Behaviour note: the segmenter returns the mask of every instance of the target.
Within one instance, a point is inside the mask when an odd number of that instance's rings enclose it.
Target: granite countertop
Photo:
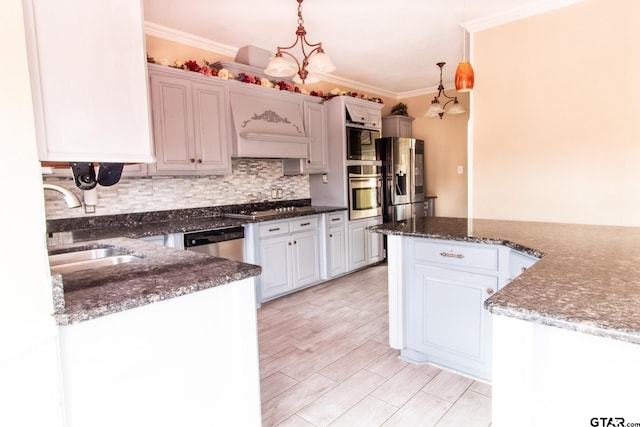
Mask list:
[[[124,249],[128,253],[142,258],[134,262],[63,274],[53,274],[53,293],[56,322],[60,325],[69,325],[198,291],[259,275],[262,267],[193,252],[164,247],[159,245],[127,238],[112,238],[55,247],[52,253],[64,252],[76,247],[87,248],[115,247]]]
[[[284,212],[273,217],[257,219],[237,219],[224,217],[224,208],[203,208],[77,218],[47,221],[49,233],[67,233],[69,238],[64,244],[49,245],[49,253],[67,252],[72,248],[88,248],[114,247],[122,248],[125,252],[143,258],[134,262],[63,274],[52,274],[55,319],[59,325],[68,325],[167,299],[256,276],[261,273],[261,267],[184,250],[165,247],[135,239],[142,237],[230,227],[256,222],[267,221],[346,210],[342,207],[314,206],[315,211],[299,212]]]
[[[485,307],[494,314],[508,316],[523,320],[640,344],[640,227],[605,226],[435,217],[424,217],[375,226],[371,229],[382,234],[410,236],[488,244],[504,245],[541,258],[537,263],[485,301]]]
[[[233,208],[238,205],[226,207],[200,208],[165,211],[159,211],[138,213],[52,220],[47,221],[47,228],[50,233],[71,233],[71,238],[74,242],[117,237],[137,238],[158,235],[206,230],[236,226],[251,223],[291,218],[299,216],[314,215],[346,210],[346,207],[320,206],[313,206],[315,211],[295,212],[283,212],[275,216],[255,219],[240,219],[223,216],[226,208]],[[259,204],[254,204],[253,207],[260,207]]]

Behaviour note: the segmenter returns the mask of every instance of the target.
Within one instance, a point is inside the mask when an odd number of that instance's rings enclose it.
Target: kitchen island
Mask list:
[[[372,230],[388,236],[390,323],[390,345],[402,349],[416,319],[406,318],[409,287],[420,287],[405,270],[408,247],[417,242],[469,245],[478,250],[502,247],[540,260],[510,282],[499,284],[497,292],[487,298],[483,305],[491,314],[492,352],[493,426],[587,425],[593,417],[618,417],[630,422],[640,422],[640,407],[637,403],[637,389],[640,377],[640,228],[624,227],[429,217],[379,225]],[[457,253],[444,252],[444,259],[456,259]],[[496,256],[498,270],[504,257]]]
[[[80,249],[108,248],[123,251],[136,260],[128,263],[52,275],[55,315],[59,328],[60,357],[66,420],[68,426],[205,425],[229,425],[238,422],[244,425],[259,425],[261,419],[254,277],[262,270],[257,266],[125,238],[113,238],[57,246],[49,252],[64,253]]]

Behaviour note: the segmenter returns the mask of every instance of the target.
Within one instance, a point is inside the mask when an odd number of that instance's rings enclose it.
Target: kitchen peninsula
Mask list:
[[[432,307],[428,296],[438,297],[439,301],[468,302],[468,294],[452,291],[453,287],[469,289],[475,285],[479,295],[484,290],[484,308],[491,314],[476,336],[485,342],[487,348],[479,347],[489,359],[491,380],[493,385],[493,426],[585,425],[594,417],[624,417],[626,421],[640,420],[636,389],[640,381],[640,247],[640,228],[623,227],[454,218],[424,217],[376,226],[371,230],[388,235],[390,344],[418,362],[422,351],[405,350],[412,340],[430,339],[441,328],[454,331],[457,321],[469,321],[454,303],[449,307]],[[450,315],[445,322],[421,325],[430,314]],[[421,320],[411,317],[420,307],[428,312]],[[448,354],[465,353],[453,343]],[[519,272],[507,265],[512,262],[527,269]],[[531,263],[518,263],[521,257],[530,258]],[[437,339],[433,346],[438,350],[444,346]],[[465,267],[455,266],[459,262],[468,263]],[[422,362],[433,361],[426,357]]]

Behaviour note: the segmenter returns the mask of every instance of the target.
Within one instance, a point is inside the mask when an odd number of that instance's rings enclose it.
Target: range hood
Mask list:
[[[239,91],[230,91],[230,98],[233,127],[233,144],[232,157],[261,158],[307,158],[309,142],[313,139],[307,137],[303,122],[302,101],[296,96],[275,96]]]

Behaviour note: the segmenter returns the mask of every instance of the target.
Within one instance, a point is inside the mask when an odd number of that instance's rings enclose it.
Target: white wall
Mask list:
[[[0,128],[2,135],[0,154],[3,164],[0,173],[2,207],[0,217],[3,228],[3,243],[0,247],[0,259],[2,307],[0,316],[0,426],[62,426],[62,418],[58,371],[57,330],[52,314],[53,310],[48,264],[46,254],[45,216],[39,164],[36,152],[35,133],[24,34],[21,0],[3,0],[0,7],[0,39],[2,43],[0,90]]]

